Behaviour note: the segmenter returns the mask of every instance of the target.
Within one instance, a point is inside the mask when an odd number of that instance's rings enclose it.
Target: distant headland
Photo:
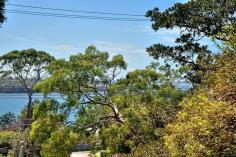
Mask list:
[[[0,93],[26,93],[26,89],[19,83],[16,80],[12,79],[2,79],[4,78],[0,79]]]

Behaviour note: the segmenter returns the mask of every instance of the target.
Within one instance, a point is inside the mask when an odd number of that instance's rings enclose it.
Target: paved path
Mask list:
[[[88,151],[83,151],[79,152],[72,152],[71,157],[89,157],[90,152]]]

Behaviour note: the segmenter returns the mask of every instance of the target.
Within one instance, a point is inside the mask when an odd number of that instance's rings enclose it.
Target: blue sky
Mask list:
[[[151,28],[151,22],[128,22],[106,21],[74,19],[21,15],[7,13],[6,15],[8,19],[2,26],[0,29],[0,54],[6,53],[12,50],[19,50],[33,48],[46,51],[59,58],[68,58],[71,54],[75,54],[79,52],[83,52],[86,47],[92,44],[98,47],[98,49],[108,51],[111,55],[122,54],[128,63],[128,71],[129,71],[139,68],[143,68],[153,60],[146,52],[146,48],[155,43],[161,42],[167,44],[173,44],[175,38],[178,34],[178,30],[168,31],[170,30],[162,30],[155,33]],[[157,7],[163,10],[171,6],[176,2],[184,2],[184,0],[104,0],[72,0],[68,1],[48,0],[9,0],[9,3],[56,8],[93,11],[138,14],[145,14],[147,10]],[[22,9],[12,6],[7,6],[6,9]]]

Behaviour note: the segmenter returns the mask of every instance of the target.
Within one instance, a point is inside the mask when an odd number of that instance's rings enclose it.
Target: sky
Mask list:
[[[146,51],[146,48],[155,43],[163,43],[170,45],[174,43],[175,37],[179,35],[179,30],[161,30],[155,33],[151,28],[151,22],[149,21],[130,22],[90,20],[62,18],[46,17],[14,14],[6,12],[7,20],[0,29],[0,55],[13,50],[21,50],[30,48],[34,48],[38,50],[43,50],[53,55],[57,58],[68,58],[71,54],[82,53],[90,45],[95,45],[100,51],[108,51],[111,56],[118,54],[122,54],[127,62],[128,64],[128,71],[143,68],[149,64],[153,60]],[[150,9],[157,7],[163,10],[171,6],[177,2],[185,2],[185,0],[104,0],[45,0],[9,0],[8,3],[53,8],[76,10],[94,11],[101,12],[109,12],[135,14],[139,14],[143,15]],[[20,8],[6,5],[6,9],[19,9],[30,10],[27,8]],[[39,10],[31,9],[31,11],[41,11]]]

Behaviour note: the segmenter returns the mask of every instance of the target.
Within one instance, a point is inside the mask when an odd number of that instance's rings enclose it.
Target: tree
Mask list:
[[[78,106],[81,108],[85,108],[91,106],[99,106],[100,108],[104,108],[108,110],[107,114],[106,112],[101,113],[96,122],[92,124],[87,124],[80,129],[83,129],[92,132],[97,130],[99,125],[103,123],[109,123],[113,121],[121,124],[124,123],[124,120],[118,109],[116,104],[113,103],[107,90],[121,71],[126,68],[126,64],[121,55],[112,56],[114,57],[109,61],[109,56],[107,52],[101,52],[93,46],[89,46],[86,50],[84,54],[74,55],[70,57],[69,61],[60,60],[56,61],[50,65],[48,69],[51,76],[37,86],[46,94],[52,92],[57,92],[67,97],[67,101],[69,102],[68,106],[74,107]]]
[[[38,148],[38,149],[43,157],[55,157],[59,156],[61,157],[65,157],[69,156],[73,148],[74,148],[78,141],[78,134],[74,133],[72,128],[68,125],[67,124],[69,117],[69,115],[67,111],[63,109],[63,105],[62,105],[54,100],[44,100],[40,103],[35,104],[34,111],[33,115],[34,121],[32,124],[32,129],[30,133],[30,139],[34,144],[34,148]]]
[[[14,114],[10,112],[6,113],[0,116],[0,129],[6,129],[7,128],[16,121],[16,118]]]
[[[1,71],[2,77],[9,77],[14,79],[20,83],[21,83],[24,88],[26,89],[28,96],[29,102],[28,100],[27,111],[27,116],[26,116],[28,119],[32,117],[32,97],[34,90],[34,86],[46,76],[46,66],[55,59],[47,53],[43,51],[37,51],[34,49],[26,49],[28,50],[16,51],[18,50],[12,51],[0,57],[0,58],[2,69]]]
[[[67,157],[71,155],[71,153],[75,146],[77,142],[78,138],[76,133],[74,133],[70,130],[61,128],[61,130],[58,130],[54,132],[51,134],[51,138],[45,143],[42,145],[42,149],[41,154],[43,157]]]
[[[89,46],[84,54],[75,55],[70,57],[69,61],[59,60],[52,63],[48,69],[51,76],[36,86],[46,94],[54,91],[58,92],[65,97],[65,102],[60,105],[62,110],[75,114],[75,119],[66,123],[64,121],[61,127],[69,129],[74,133],[85,136],[84,138],[96,137],[101,140],[101,144],[104,149],[109,148],[115,153],[129,153],[137,146],[141,144],[147,144],[151,141],[158,140],[162,134],[156,133],[156,129],[162,129],[170,121],[174,118],[177,109],[178,103],[182,98],[184,94],[172,84],[171,72],[169,68],[162,68],[162,72],[158,72],[151,66],[141,70],[136,70],[127,74],[126,78],[115,80],[118,75],[126,66],[122,56],[114,56],[110,61],[108,53],[99,51],[93,46]],[[32,133],[36,137],[45,132],[42,137],[46,139],[40,146],[46,143],[49,148],[53,142],[47,142],[52,137],[53,133],[58,134],[57,131],[62,129],[56,128],[50,131],[51,126],[58,126],[56,125],[49,125],[55,120],[52,120],[55,114],[51,115],[43,115],[48,112],[42,110],[43,116],[43,122],[38,118],[36,118],[32,128]],[[67,115],[62,112],[62,115]],[[60,125],[60,122],[55,123]],[[45,109],[48,107],[41,107]]]
[[[1,25],[6,19],[6,17],[4,15],[4,9],[6,0],[0,0],[0,27]]]
[[[88,137],[93,137],[101,126],[116,123],[121,126],[125,121],[120,113],[117,105],[112,101],[111,96],[108,92],[108,88],[113,84],[116,78],[122,70],[126,68],[126,64],[121,55],[114,56],[110,60],[108,53],[99,51],[93,46],[89,46],[84,54],[80,53],[76,55],[72,55],[68,61],[62,60],[57,60],[50,64],[48,68],[50,75],[51,76],[37,85],[37,89],[41,89],[45,95],[51,92],[57,92],[61,94],[65,100],[63,103],[56,103],[51,101],[51,100],[43,102],[35,106],[34,111],[34,121],[32,125],[31,138],[33,140],[41,147],[41,155],[46,156],[58,156],[58,154],[52,152],[57,149],[61,156],[67,156],[76,141],[76,137],[84,137],[79,141],[81,142]],[[58,138],[59,134],[67,140],[62,140]],[[68,118],[72,113],[75,117],[75,119]],[[59,145],[62,147],[54,147]]]
[[[205,76],[204,85],[207,88],[211,90],[211,95],[212,95],[217,99],[221,101],[227,101],[228,103],[235,104],[236,96],[236,78],[235,80],[236,72],[236,67],[235,63],[236,59],[236,54],[233,52],[225,52],[219,57],[217,59],[215,64],[216,70],[209,73]]]
[[[232,33],[228,37],[230,40],[221,44],[220,47],[223,53],[217,57],[215,62],[214,64],[215,70],[209,72],[204,76],[203,87],[211,90],[211,95],[212,95],[217,99],[221,101],[225,101],[231,104],[235,104],[236,94],[236,78],[235,80],[236,72],[236,64],[235,66],[236,58],[236,49],[235,44],[236,38],[236,34],[231,32],[231,28],[227,26],[226,30]]]
[[[152,22],[153,22],[152,26],[154,30],[158,30],[162,28],[171,29],[176,28],[180,29],[180,37],[176,39],[177,45],[173,46],[166,46],[162,44],[155,44],[147,49],[148,53],[156,59],[164,58],[167,61],[172,61],[183,67],[186,71],[186,75],[187,79],[191,81],[195,85],[200,84],[204,75],[209,69],[212,70],[211,64],[214,63],[215,54],[208,50],[207,46],[202,46],[198,41],[204,37],[212,37],[218,40],[223,41],[228,41],[229,32],[224,29],[225,26],[231,25],[233,32],[236,32],[236,23],[235,19],[236,3],[234,0],[192,0],[184,4],[178,3],[162,12],[160,12],[158,8],[156,8],[147,12],[147,17],[150,17]]]
[[[235,42],[229,41],[226,46],[221,55],[217,57],[214,64],[215,70],[207,73],[204,77],[203,83],[200,89],[196,90],[183,100],[181,104],[181,110],[177,115],[177,119],[166,127],[168,134],[164,137],[166,145],[172,156],[234,156],[236,153],[235,137],[236,133],[236,119],[235,121],[236,113],[236,78],[235,80],[236,72],[236,64],[235,66],[236,57],[235,50],[232,45]]]
[[[183,98],[184,92],[174,86],[172,83],[173,80],[170,80],[169,75],[159,70],[158,73],[154,68],[147,67],[146,69],[136,70],[127,74],[126,78],[120,79],[109,88],[109,93],[115,93],[112,99],[119,107],[119,109],[125,120],[124,124],[120,126],[115,124],[109,125],[108,126],[104,125],[100,130],[100,137],[102,140],[104,146],[108,148],[114,153],[130,153],[138,149],[143,146],[147,147],[153,143],[157,142],[158,144],[152,147],[149,147],[150,150],[159,145],[163,145],[161,138],[163,135],[162,131],[167,123],[173,120],[177,111],[179,101]],[[152,151],[162,151],[159,146],[157,148]],[[165,70],[163,67],[161,69]]]

